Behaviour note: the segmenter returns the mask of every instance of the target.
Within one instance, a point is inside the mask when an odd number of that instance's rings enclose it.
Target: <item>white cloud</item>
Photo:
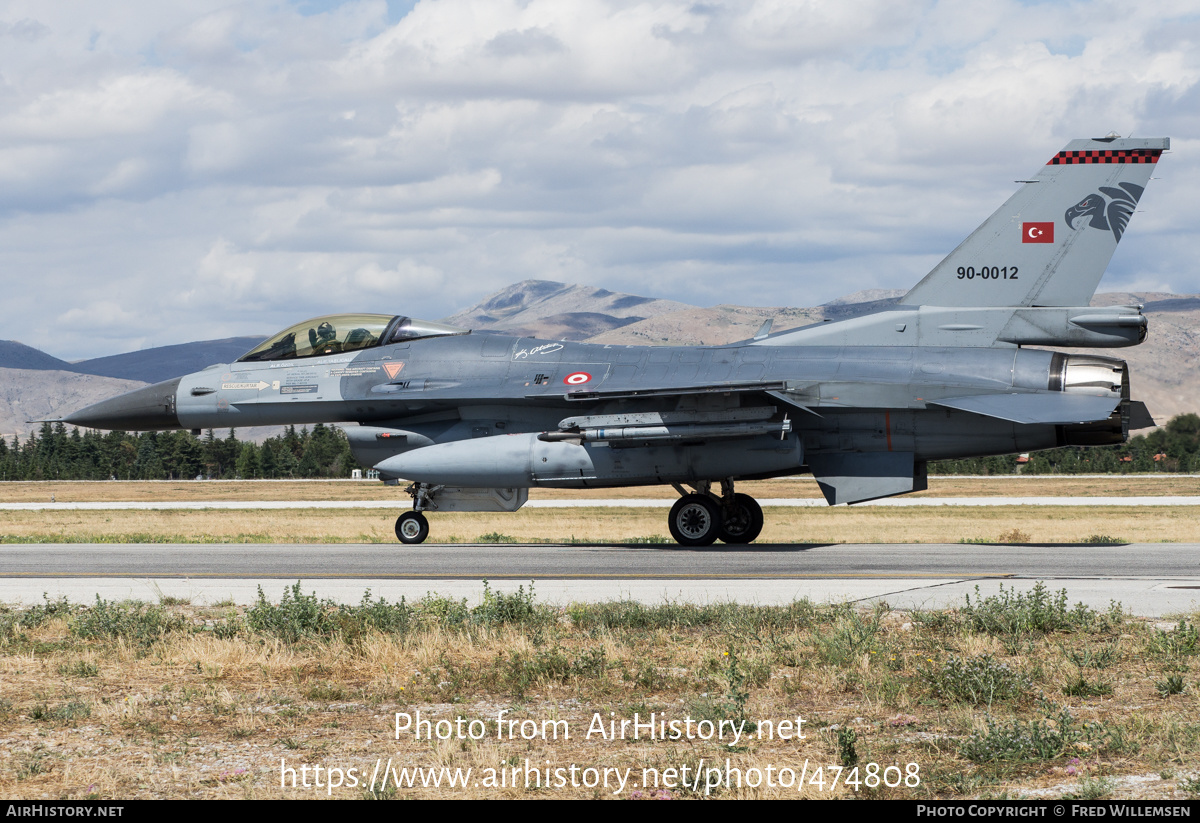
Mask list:
[[[95,356],[98,338],[122,347],[270,331],[303,316],[366,308],[440,318],[515,280],[540,276],[698,302],[816,303],[862,288],[907,288],[1070,138],[1117,131],[1178,137],[1102,285],[1154,282],[1200,293],[1194,260],[1197,165],[1189,135],[1200,126],[1200,20],[1183,0],[1134,7],[1114,1],[1025,4],[1012,0],[918,3],[739,0],[701,4],[679,0],[423,0],[393,23],[382,0],[297,5],[270,0],[100,4],[71,8],[13,0],[0,15],[0,266],[7,288],[0,315],[10,333],[63,357]],[[114,306],[141,319],[136,334]]]

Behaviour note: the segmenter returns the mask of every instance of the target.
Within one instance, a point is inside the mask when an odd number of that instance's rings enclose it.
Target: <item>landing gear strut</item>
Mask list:
[[[399,516],[395,525],[396,536],[402,542],[408,544],[418,544],[424,542],[429,534],[429,523],[423,512],[429,510],[436,510],[437,506],[433,501],[434,494],[445,487],[422,483],[412,483],[405,490],[413,499],[413,510]]]
[[[709,546],[718,539],[728,544],[748,544],[757,538],[765,524],[761,507],[750,495],[735,493],[732,479],[725,479],[720,482],[721,496],[714,494],[708,481],[690,485],[696,490],[688,493],[678,484],[672,484],[682,496],[671,509],[668,524],[671,535],[683,546]]]

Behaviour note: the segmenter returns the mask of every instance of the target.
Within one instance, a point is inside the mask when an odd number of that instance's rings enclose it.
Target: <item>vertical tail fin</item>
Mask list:
[[[1029,306],[1084,306],[1088,305],[1162,152],[1169,149],[1169,138],[1135,139],[1109,138],[1073,140],[907,294],[901,304],[956,307]]]

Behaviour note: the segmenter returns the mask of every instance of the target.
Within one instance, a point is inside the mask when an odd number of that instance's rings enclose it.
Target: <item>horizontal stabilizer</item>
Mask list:
[[[1132,401],[1129,405],[1129,414],[1128,425],[1129,431],[1155,427],[1157,425],[1145,404],[1141,401]]]
[[[916,462],[912,452],[873,452],[861,453],[846,452],[810,454],[806,457],[809,467],[829,505],[849,504],[927,489],[927,478],[925,462]]]
[[[1083,423],[1107,420],[1121,401],[1119,397],[1059,393],[1048,393],[998,394],[978,395],[927,401],[931,404],[970,412],[1022,424],[1046,424],[1050,425]]]

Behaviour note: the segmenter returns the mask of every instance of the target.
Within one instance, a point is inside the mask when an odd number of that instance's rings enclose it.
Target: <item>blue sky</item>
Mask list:
[[[9,0],[0,6],[0,317],[8,336],[71,360],[184,341],[273,331],[305,317],[354,309],[441,318],[516,280],[553,279],[702,304],[812,305],[867,288],[909,288],[1071,138],[1116,132],[1174,139],[1100,288],[1200,292],[1195,258],[1200,106],[1200,21],[1188,2],[850,2],[622,2],[603,0],[422,0],[68,3]]]

